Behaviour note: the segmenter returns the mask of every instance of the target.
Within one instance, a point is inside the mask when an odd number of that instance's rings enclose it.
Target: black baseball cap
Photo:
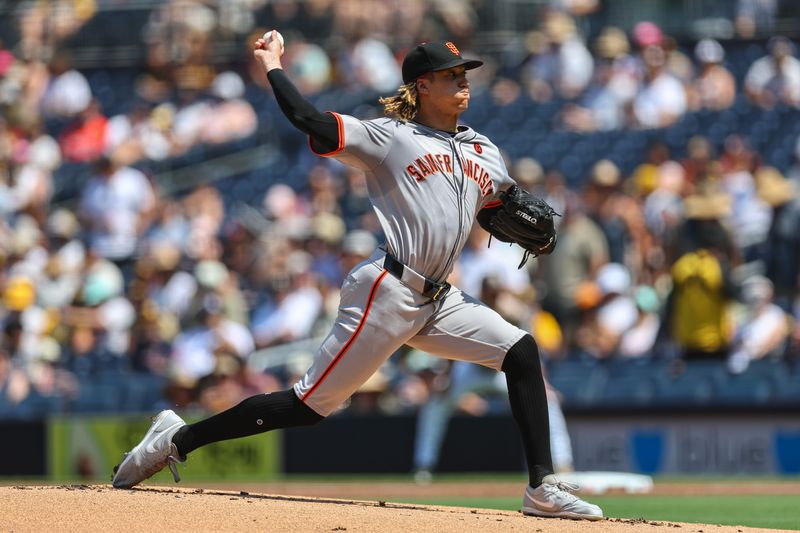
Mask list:
[[[458,49],[452,42],[446,41],[419,44],[411,49],[404,58],[402,66],[402,74],[404,83],[409,83],[422,75],[432,71],[440,71],[463,65],[467,71],[484,65],[482,61],[464,59]]]

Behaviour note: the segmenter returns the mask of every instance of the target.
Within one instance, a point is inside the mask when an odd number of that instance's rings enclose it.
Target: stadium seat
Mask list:
[[[796,367],[790,370],[787,366],[782,372],[777,372],[773,374],[773,381],[774,389],[773,402],[777,405],[797,407],[800,408],[800,370]]]
[[[715,387],[713,400],[721,405],[743,407],[767,404],[771,400],[773,388],[768,378],[754,374],[745,373],[737,375],[729,375],[723,379],[718,380]]]
[[[755,360],[750,362],[744,373],[755,376],[763,377],[775,381],[786,376],[791,376],[790,368],[787,362],[783,359],[772,357],[767,357]]]
[[[133,412],[152,412],[160,402],[163,396],[163,391],[165,384],[164,379],[158,376],[140,373],[131,373],[126,378],[121,400],[121,407],[124,411]]]
[[[598,365],[576,359],[567,359],[555,363],[549,366],[547,377],[552,386],[561,393],[567,406],[574,406],[593,405],[599,397],[606,375],[606,371]]]
[[[662,359],[656,359],[644,357],[635,359],[617,358],[613,358],[603,361],[602,364],[609,375],[624,377],[633,377],[645,379],[658,377],[667,373],[668,362]]]
[[[648,377],[631,375],[617,376],[613,374],[609,374],[603,386],[602,391],[599,396],[599,400],[603,405],[611,407],[618,406],[646,406],[651,403],[655,395],[655,386],[654,379]]]
[[[31,390],[27,397],[18,404],[12,404],[5,401],[0,402],[0,419],[4,418],[23,419],[37,419],[47,415],[61,413],[64,409],[63,403],[61,397],[57,395],[43,395],[35,390]]]
[[[80,383],[80,389],[78,395],[69,406],[72,412],[81,413],[88,413],[109,412],[118,410],[121,406],[121,401],[122,390],[115,383],[85,380]]]
[[[683,374],[688,375],[708,378],[713,380],[717,380],[727,375],[727,373],[724,360],[710,359],[702,359],[698,360],[691,360],[683,362]]]
[[[656,380],[656,394],[654,398],[654,404],[665,407],[691,407],[710,404],[713,396],[713,381],[707,375],[687,373],[677,377],[659,376]]]

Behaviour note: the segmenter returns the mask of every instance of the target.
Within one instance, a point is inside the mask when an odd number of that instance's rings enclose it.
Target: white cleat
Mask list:
[[[523,499],[522,510],[523,514],[535,516],[576,519],[597,520],[603,519],[603,513],[600,507],[582,500],[570,493],[579,489],[578,485],[557,480],[554,475],[548,475],[543,479],[543,483],[537,488],[527,487]]]
[[[186,425],[183,419],[171,410],[164,410],[154,418],[151,426],[139,444],[126,454],[121,464],[115,467],[112,482],[113,488],[131,488],[160,471],[167,465],[170,469],[176,483],[180,480],[177,470],[176,464],[184,462],[179,456],[178,450],[172,442],[173,435],[182,427]]]

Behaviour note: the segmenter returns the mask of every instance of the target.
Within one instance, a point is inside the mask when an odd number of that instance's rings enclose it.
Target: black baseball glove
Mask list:
[[[478,218],[480,225],[494,237],[503,242],[516,243],[526,251],[518,268],[524,266],[530,256],[534,256],[550,254],[555,248],[557,240],[553,217],[558,215],[553,208],[543,200],[534,196],[515,185],[500,194],[500,205],[493,208],[485,208],[479,213]]]

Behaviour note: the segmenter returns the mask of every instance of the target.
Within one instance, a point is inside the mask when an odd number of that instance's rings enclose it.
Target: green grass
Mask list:
[[[613,496],[591,496],[586,499],[601,506],[606,516],[617,518],[642,518],[653,521],[669,521],[743,526],[795,530],[800,530],[800,499],[796,496],[752,496],[705,496],[701,498],[696,496],[649,496],[645,495],[633,496],[615,495]],[[519,510],[520,502],[518,498],[450,498],[428,499],[399,499],[400,502],[432,505],[474,507],[508,510]]]
[[[744,526],[800,530],[800,498],[795,495],[724,495],[689,496],[665,495],[663,496],[607,496],[591,498],[592,502],[600,505],[608,516],[635,518],[641,517],[652,520],[660,520]]]
[[[608,495],[604,496],[588,496],[588,500],[601,506],[608,517],[711,524],[732,525],[793,530],[800,531],[800,498],[796,495],[713,495],[701,496],[657,495]],[[668,485],[674,483],[724,483],[730,485],[742,485],[755,483],[784,484],[797,484],[800,480],[800,476],[740,475],[670,475],[653,478],[657,485]],[[392,501],[422,504],[517,510],[520,506],[520,497],[466,498],[451,497],[447,498],[397,498]],[[525,476],[517,473],[496,473],[480,474],[468,473],[464,474],[441,474],[436,476],[436,484],[495,482],[517,482],[524,486]],[[318,481],[361,482],[368,486],[370,482],[389,481],[411,481],[408,475],[385,475],[367,476],[361,475],[317,476],[287,476],[292,481]]]

